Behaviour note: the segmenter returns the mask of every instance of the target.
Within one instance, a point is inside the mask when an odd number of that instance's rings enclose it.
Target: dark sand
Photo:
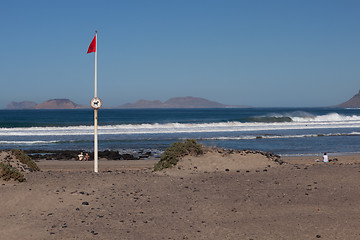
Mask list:
[[[333,163],[314,163],[316,157],[281,158],[288,164],[274,164],[262,156],[248,155],[241,164],[228,166],[228,171],[219,168],[214,162],[214,157],[210,156],[213,168],[209,168],[205,158],[199,161],[195,158],[188,159],[191,163],[181,162],[183,169],[179,170],[174,169],[164,173],[154,173],[151,169],[156,160],[120,161],[101,160],[98,174],[92,172],[93,162],[65,161],[50,161],[42,160],[37,163],[43,171],[26,174],[27,183],[0,182],[0,239],[166,239],[348,239],[360,239],[360,189],[359,185],[360,173],[360,156],[336,156],[340,161]],[[250,161],[257,161],[255,167]]]

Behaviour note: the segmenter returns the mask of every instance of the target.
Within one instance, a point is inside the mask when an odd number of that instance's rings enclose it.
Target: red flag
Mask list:
[[[88,49],[87,53],[96,52],[96,34],[92,41]]]

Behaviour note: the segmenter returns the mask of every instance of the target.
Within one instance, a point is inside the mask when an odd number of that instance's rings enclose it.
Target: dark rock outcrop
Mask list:
[[[82,151],[83,154],[88,153],[90,157],[89,159],[91,162],[94,158],[94,152],[88,152],[80,150],[60,150],[56,151],[54,150],[49,152],[41,150],[26,150],[25,152],[30,155],[32,159],[37,160],[43,159],[50,160],[78,160],[78,156]],[[118,151],[108,150],[103,151],[99,151],[98,154],[99,158],[103,158],[109,160],[132,160],[147,159],[151,157],[157,158],[156,152],[146,152],[140,151],[136,153],[121,153]]]

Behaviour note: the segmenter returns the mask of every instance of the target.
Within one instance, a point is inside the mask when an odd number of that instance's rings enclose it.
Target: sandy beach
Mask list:
[[[42,160],[36,161],[41,171],[26,174],[27,182],[0,181],[0,239],[171,239],[339,239],[360,239],[360,231],[358,227],[360,220],[360,188],[358,182],[360,175],[360,156],[335,156],[339,161],[332,163],[318,163],[314,161],[319,157],[283,157],[281,165],[259,154],[231,154],[215,152],[199,157],[185,157],[175,168],[161,172],[152,172],[156,160],[113,161],[100,159],[99,173],[92,173],[93,162]]]

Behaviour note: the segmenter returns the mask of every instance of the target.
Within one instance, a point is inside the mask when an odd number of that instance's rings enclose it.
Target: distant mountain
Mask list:
[[[68,99],[51,99],[35,106],[34,109],[74,109],[89,108],[88,106],[80,105],[76,104],[70,100]]]
[[[16,102],[12,102],[8,104],[6,109],[75,109],[90,108],[89,106],[79,105],[75,103],[68,99],[52,99],[39,104],[29,101]]]
[[[225,108],[228,106],[217,102],[208,100],[203,98],[191,97],[175,97],[177,98],[172,98],[166,101],[164,104],[171,107],[172,108]]]
[[[32,109],[38,104],[36,103],[31,101],[27,101],[17,102],[14,101],[8,104],[6,109],[16,110],[25,109]]]
[[[243,105],[227,105],[213,101],[208,100],[203,98],[193,97],[180,97],[172,98],[164,102],[158,100],[152,101],[144,100],[140,100],[134,103],[128,103],[115,108],[126,109],[131,109],[135,108],[139,109],[146,108],[239,108],[250,107]],[[26,101],[20,102],[12,102],[8,104],[7,109],[85,109],[90,108],[90,106],[80,105],[77,104],[68,99],[51,99],[37,105],[35,102]]]
[[[349,108],[360,108],[360,91],[350,99],[347,101],[343,103],[336,106],[336,107]]]
[[[138,100],[137,102],[133,103],[128,103],[121,106],[118,108],[160,108],[158,107],[163,105],[163,103],[162,102],[158,100],[154,101],[142,100]]]
[[[172,98],[164,102],[158,101],[160,100],[152,101],[144,100],[140,100],[134,103],[128,103],[120,106],[117,108],[237,108],[248,107],[250,106],[238,105],[227,105],[205,99],[204,98],[192,97],[188,96],[190,97],[180,97]]]

